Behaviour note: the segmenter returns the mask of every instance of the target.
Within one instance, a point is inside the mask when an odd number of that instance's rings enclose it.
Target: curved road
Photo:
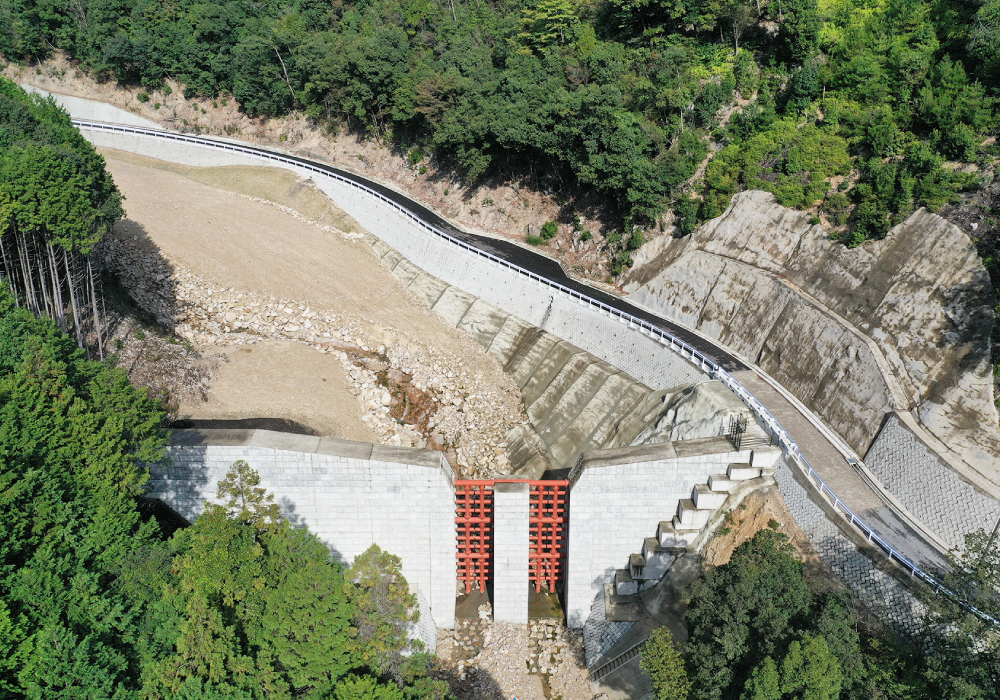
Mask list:
[[[777,390],[760,369],[749,364],[725,347],[648,310],[568,276],[560,265],[550,258],[510,242],[465,231],[419,202],[391,188],[355,173],[320,162],[235,141],[74,119],[76,126],[98,130],[135,133],[245,153],[270,160],[296,164],[355,184],[392,203],[439,233],[566,289],[578,296],[618,311],[683,342],[741,384],[777,421],[784,432],[790,436],[809,465],[843,505],[890,549],[916,566],[931,572],[947,565],[941,552],[887,503],[847,460],[838,447],[819,427],[818,419]]]

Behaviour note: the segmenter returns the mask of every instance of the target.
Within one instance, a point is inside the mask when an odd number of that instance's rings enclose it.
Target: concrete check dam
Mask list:
[[[278,165],[309,178],[370,233],[365,238],[394,275],[451,323],[471,334],[516,379],[542,445],[521,444],[518,478],[471,484],[457,480],[440,453],[257,431],[175,431],[170,447],[171,465],[153,468],[152,492],[188,519],[194,517],[232,461],[248,459],[291,517],[302,519],[347,562],[373,542],[403,557],[404,572],[438,628],[454,625],[456,581],[490,583],[496,618],[519,622],[528,619],[528,580],[558,582],[569,626],[584,627],[589,663],[614,655],[633,622],[615,618],[612,608],[659,581],[685,553],[700,546],[723,515],[751,489],[774,483],[824,561],[871,607],[903,627],[912,627],[921,607],[909,590],[919,579],[934,585],[933,571],[944,563],[946,523],[927,522],[886,490],[845,442],[782,386],[737,353],[691,329],[567,276],[556,262],[520,246],[462,230],[415,200],[369,179],[326,164],[233,141],[162,131],[135,124],[132,114],[79,99],[67,105],[84,135],[95,144],[189,165]],[[633,444],[657,430],[657,409],[699,386],[714,399],[714,437],[663,430],[652,444]],[[901,417],[890,415],[874,443],[882,457],[904,445],[909,450],[931,450]],[[751,420],[744,436],[721,436],[740,414]]]

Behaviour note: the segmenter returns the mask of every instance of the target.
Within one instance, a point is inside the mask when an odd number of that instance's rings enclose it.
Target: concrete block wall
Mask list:
[[[260,474],[261,486],[274,493],[283,515],[295,523],[305,525],[330,547],[335,556],[346,565],[373,543],[402,559],[403,572],[412,589],[429,602],[431,615],[437,627],[453,627],[456,581],[456,539],[453,476],[442,455],[438,452],[260,431],[174,431],[168,451],[172,464],[151,468],[150,492],[190,521],[201,512],[205,500],[215,501],[218,483],[236,460],[244,459]]]
[[[830,567],[839,579],[849,586],[854,594],[873,614],[875,618],[887,621],[901,631],[915,632],[926,607],[909,591],[890,575],[876,568],[873,562],[855,547],[826,516],[822,509],[810,499],[807,491],[795,478],[793,470],[787,463],[787,458],[783,457],[777,464],[774,476],[792,516],[804,532],[822,560]]]
[[[705,377],[704,373],[679,355],[664,350],[662,345],[612,316],[475,253],[458,247],[434,235],[389,205],[373,198],[349,185],[332,179],[314,177],[316,184],[361,225],[429,274],[561,338],[614,365],[645,385],[655,389],[668,389],[689,385]]]
[[[989,530],[1000,516],[1000,502],[986,495],[961,478],[930,448],[923,442],[893,413],[888,416],[865,458],[865,465],[917,519],[953,547],[963,547],[965,535],[982,528]]]
[[[493,579],[493,620],[519,624],[528,624],[529,526],[530,506],[528,481],[520,482],[502,482],[494,484]]]
[[[637,551],[645,538],[654,536],[660,521],[669,520],[676,514],[678,501],[689,498],[695,485],[705,483],[710,475],[725,473],[729,464],[750,461],[750,450],[735,451],[723,437],[677,443],[667,443],[586,453],[573,475],[569,498],[570,508],[566,572],[566,602],[567,624],[571,627],[583,627],[595,598],[613,578],[615,570],[623,566],[631,552]]]
[[[653,390],[688,385],[704,377],[700,369],[624,323],[589,306],[434,236],[404,215],[348,185],[293,166],[284,166],[312,180],[360,223],[426,271],[455,286],[568,341],[623,370]],[[118,134],[82,129],[85,136],[97,145],[126,150],[172,162],[193,165],[278,165],[258,158],[190,144],[162,141],[152,137]],[[887,575],[875,570],[815,507],[819,514],[813,533],[823,543],[827,555],[841,562],[844,575],[850,577],[857,593],[872,600],[888,590],[898,615],[911,606],[912,597]],[[573,599],[572,619],[578,627],[595,596],[585,599],[578,590]],[[814,512],[804,505],[794,513],[806,517]],[[620,551],[633,550],[632,535]],[[580,492],[580,497],[594,499],[585,486]],[[598,563],[592,564],[595,580],[600,577]],[[613,571],[614,564],[609,563],[606,570]],[[594,528],[585,525],[584,532]]]
[[[58,104],[65,108],[74,118],[156,129],[162,129],[160,125],[153,121],[106,103],[66,95],[52,94],[45,90],[26,84],[20,85],[26,92],[38,94],[44,97],[52,96]]]
[[[519,387],[530,421],[544,445],[552,467],[572,468],[583,451],[628,445],[664,413],[664,391],[655,391],[633,379],[613,365],[554,335],[529,324],[512,314],[449,285],[421,270],[373,235],[366,233],[366,239],[393,274],[451,324],[468,333],[491,355],[497,359]],[[516,467],[522,467],[539,477],[546,465],[523,465],[512,459]]]

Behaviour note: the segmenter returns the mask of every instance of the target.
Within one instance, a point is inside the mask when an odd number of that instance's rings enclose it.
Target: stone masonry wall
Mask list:
[[[976,490],[974,486],[963,480],[943,462],[940,457],[914,435],[902,422],[896,414],[892,414],[886,421],[865,458],[865,464],[872,472],[915,517],[953,547],[963,547],[965,535],[982,528],[989,530],[1000,516],[1000,502]]]
[[[729,464],[749,461],[751,450],[733,451],[724,438],[719,438],[585,453],[569,497],[571,515],[568,535],[566,573],[566,610],[568,627],[582,627],[590,612],[593,601],[618,569],[627,567],[629,554],[640,552],[645,537],[655,537],[659,521],[670,521],[676,513],[678,500],[690,498],[695,485],[705,483],[710,475],[724,473]],[[695,444],[703,445],[703,449],[688,449]]]
[[[175,431],[168,450],[171,465],[151,468],[150,493],[192,522],[207,500],[214,502],[218,483],[236,460],[244,459],[260,474],[261,486],[274,494],[284,516],[307,527],[330,547],[337,558],[347,565],[373,543],[402,559],[404,574],[412,589],[429,600],[432,618],[438,627],[453,627],[455,610],[456,540],[453,477],[441,453],[257,430],[253,431]]]

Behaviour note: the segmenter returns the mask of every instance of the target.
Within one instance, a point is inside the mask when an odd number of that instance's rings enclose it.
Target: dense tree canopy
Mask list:
[[[874,700],[990,699],[1000,697],[1000,649],[994,630],[962,605],[972,604],[993,616],[999,613],[997,585],[1000,580],[999,556],[986,532],[971,535],[964,554],[956,559],[946,582],[960,597],[929,596],[931,606],[925,628],[916,636],[896,637],[881,626],[874,628],[861,626],[849,594],[827,591],[827,583],[808,583],[784,536],[767,528],[737,548],[728,563],[706,572],[691,586],[686,620],[690,638],[676,647],[665,628],[654,632],[643,651],[642,668],[650,676],[659,700]]]
[[[259,477],[245,462],[237,463],[219,486],[220,505],[209,505],[195,523],[166,539],[155,520],[142,518],[137,500],[148,477],[146,465],[163,459],[162,410],[117,369],[91,360],[49,320],[36,318],[0,285],[0,530],[0,696],[15,698],[329,698],[443,698],[448,686],[432,678],[433,659],[412,648],[404,627],[416,614],[396,557],[374,549],[346,572],[317,537],[280,517],[271,496],[258,487]]]
[[[36,232],[46,240],[66,250],[87,253],[114,222],[123,216],[120,194],[105,168],[103,159],[72,125],[66,113],[51,101],[29,95],[5,78],[0,78],[0,236],[16,229],[22,233]]]
[[[438,2],[423,0],[348,0],[327,4],[298,0],[276,3],[134,0],[26,3],[1,0],[0,52],[14,61],[44,57],[58,47],[98,75],[158,90],[167,76],[178,79],[190,95],[232,94],[250,115],[279,115],[298,108],[314,119],[347,120],[353,127],[390,136],[418,160],[429,150],[473,181],[488,175],[529,178],[542,189],[578,184],[604,192],[625,224],[647,222],[669,206],[685,221],[718,215],[735,191],[755,186],[771,190],[788,206],[819,209],[835,226],[849,226],[848,243],[880,236],[919,205],[936,209],[979,181],[945,166],[946,161],[973,162],[991,155],[985,139],[997,131],[997,91],[1000,86],[1000,5],[994,0],[948,3],[937,0],[834,0],[819,6],[815,0],[608,0],[592,2],[507,0]],[[703,180],[691,181],[711,142],[722,148]],[[606,242],[626,262],[631,235]]]

